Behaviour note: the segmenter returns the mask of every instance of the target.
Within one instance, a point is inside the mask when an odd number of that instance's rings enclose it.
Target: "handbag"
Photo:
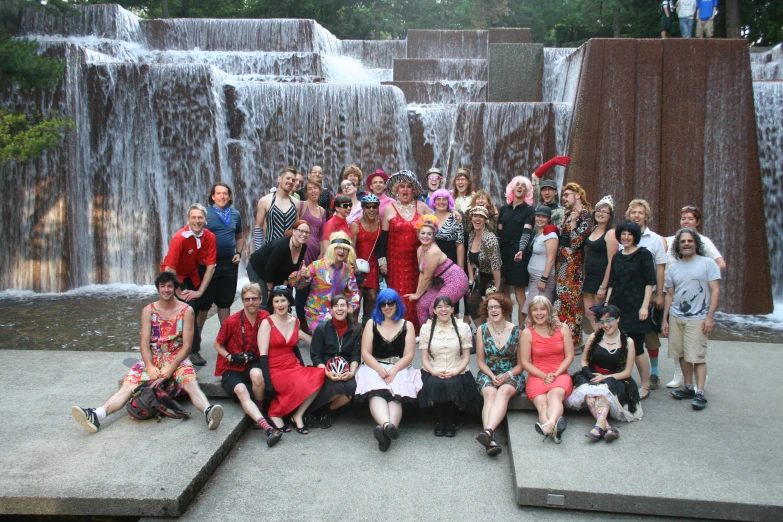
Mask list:
[[[371,270],[369,260],[358,258],[355,261],[356,269],[357,273],[355,274],[356,278],[357,285],[363,286],[366,276]],[[379,231],[373,246],[368,257],[372,256],[374,252],[376,246],[381,233],[380,228],[380,222],[379,224]],[[360,222],[358,226],[361,226]]]

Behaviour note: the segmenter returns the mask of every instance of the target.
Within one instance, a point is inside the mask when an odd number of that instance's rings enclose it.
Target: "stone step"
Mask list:
[[[530,28],[495,28],[488,30],[437,30],[409,29],[407,35],[407,57],[422,59],[452,58],[471,59],[486,59],[488,54],[487,47],[489,43],[528,43],[532,41]]]
[[[488,76],[487,67],[487,60],[479,59],[394,59],[393,75],[394,81],[428,81],[449,80],[453,81],[464,80],[470,80],[487,81]]]
[[[402,90],[408,104],[451,104],[471,102],[483,102],[487,100],[487,82],[483,81],[394,81],[390,82],[382,82],[382,84],[396,86]]]

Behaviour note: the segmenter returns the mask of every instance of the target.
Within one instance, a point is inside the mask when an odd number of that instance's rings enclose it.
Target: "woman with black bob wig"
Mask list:
[[[283,418],[291,413],[291,420],[294,424],[298,433],[304,435],[309,433],[303,421],[304,413],[316,397],[325,380],[324,369],[305,366],[298,347],[300,322],[291,312],[295,300],[286,286],[275,286],[270,292],[268,300],[268,309],[271,315],[262,322],[258,330],[259,360],[265,383],[265,389],[275,393],[268,410],[268,415],[278,427],[284,426]]]
[[[370,411],[377,424],[373,433],[380,451],[387,451],[393,440],[400,436],[397,428],[402,418],[402,402],[415,402],[422,385],[420,372],[411,366],[415,353],[415,337],[414,324],[404,319],[405,307],[398,293],[394,289],[388,288],[379,292],[371,319],[366,323],[362,337],[361,354],[364,362],[356,373],[356,400],[369,401]]]
[[[361,330],[354,325],[348,298],[343,294],[338,294],[331,298],[331,318],[318,326],[313,334],[310,346],[310,355],[313,366],[324,368],[326,379],[324,385],[310,407],[311,414],[304,417],[308,427],[319,427],[327,430],[332,424],[332,412],[350,404],[356,390],[355,374],[361,361]]]
[[[616,306],[608,305],[600,309],[596,314],[601,329],[591,335],[588,339],[581,360],[581,371],[572,375],[574,386],[574,390],[565,403],[568,408],[580,410],[585,404],[596,421],[595,426],[584,435],[593,441],[603,440],[610,442],[620,437],[619,431],[608,423],[608,417],[621,421],[631,422],[642,418],[643,413],[637,386],[631,375],[635,358],[634,341],[620,329],[620,311]]]
[[[471,415],[478,415],[481,411],[483,400],[478,390],[476,382],[468,367],[472,345],[472,335],[469,325],[461,321],[457,322],[454,316],[454,304],[450,298],[444,295],[436,298],[433,305],[433,316],[421,327],[419,347],[422,352],[422,366],[421,375],[423,387],[419,395],[420,408],[433,407],[437,418],[434,433],[435,437],[454,437],[456,433],[456,417],[457,409]]]

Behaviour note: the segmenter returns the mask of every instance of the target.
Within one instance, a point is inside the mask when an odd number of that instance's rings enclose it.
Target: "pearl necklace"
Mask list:
[[[403,204],[398,200],[397,205],[401,215],[408,221],[415,215],[416,205],[416,200],[407,205]]]
[[[612,342],[608,338],[604,337],[601,342],[605,345],[604,347],[609,354],[613,355],[619,348],[621,338],[619,334],[616,338],[611,340]]]

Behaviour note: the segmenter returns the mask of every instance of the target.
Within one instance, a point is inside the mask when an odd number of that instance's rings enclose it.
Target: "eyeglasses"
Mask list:
[[[396,301],[392,300],[388,300],[380,303],[380,306],[383,308],[388,307],[392,307],[397,305]]]
[[[352,208],[352,203],[344,203],[336,206],[339,208],[346,209],[348,209]]]
[[[247,298],[243,298],[242,301],[248,303],[257,302],[261,300],[259,297],[249,297]]]
[[[428,180],[438,180],[442,179],[442,176],[436,174],[432,174],[428,176]]]
[[[605,324],[610,324],[616,321],[617,318],[613,317],[611,317],[607,319],[598,320],[597,323],[602,325]]]
[[[491,305],[487,306],[487,309],[491,311],[496,310],[500,310],[503,308],[499,305]]]
[[[602,210],[598,210],[593,213],[598,214],[610,214],[610,212],[608,211]]]
[[[682,207],[681,211],[696,211],[698,210],[697,207],[693,206],[685,206],[683,207]]]
[[[563,198],[567,197],[572,196],[575,194],[571,192],[563,192],[562,196]]]
[[[345,188],[350,186],[354,186],[354,183],[350,181],[346,181],[341,184],[341,188]]]
[[[691,239],[683,239],[679,240],[680,245],[681,244],[686,244],[695,243],[695,240]]]
[[[362,205],[362,208],[370,210],[378,210],[379,208],[379,204],[368,204],[366,205]]]
[[[295,231],[300,233],[301,234],[305,236],[309,236],[311,233],[312,232],[302,230],[300,229],[294,229]]]

